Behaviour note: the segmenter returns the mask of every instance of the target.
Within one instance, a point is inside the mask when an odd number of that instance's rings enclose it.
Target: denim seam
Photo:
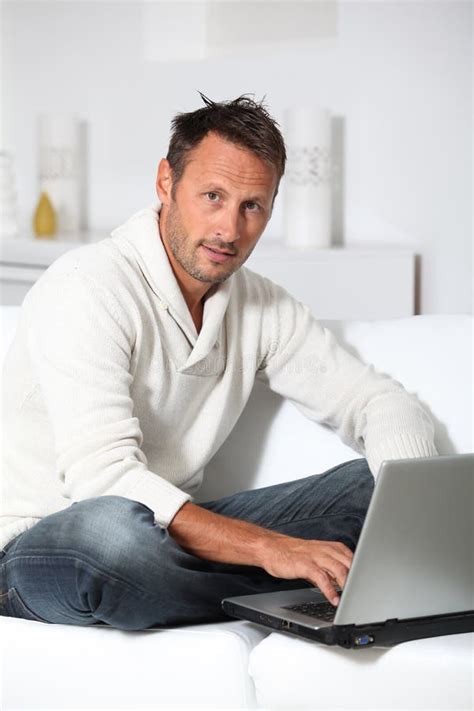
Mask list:
[[[289,523],[300,523],[308,521],[313,521],[314,519],[318,519],[322,518],[326,519],[332,517],[340,516],[349,514],[355,516],[360,519],[362,517],[357,514],[351,511],[342,511],[338,513],[328,514],[323,514],[309,517],[301,519],[292,519],[282,522],[275,523],[273,522],[265,525],[265,527],[285,525]]]
[[[116,583],[123,584],[132,589],[150,597],[155,597],[155,594],[143,590],[137,585],[126,580],[117,578],[104,571],[97,568],[88,560],[80,558],[76,555],[72,556],[64,556],[66,555],[55,556],[41,555],[43,556],[17,555],[5,562],[7,564],[20,559],[37,559],[38,557],[47,558],[53,558],[54,560],[61,559],[69,559],[77,563],[88,565],[93,571],[98,573],[104,577],[109,581]]]

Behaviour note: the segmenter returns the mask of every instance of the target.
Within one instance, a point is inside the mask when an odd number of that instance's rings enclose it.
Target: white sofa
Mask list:
[[[1,617],[3,690],[2,709],[206,708],[407,709],[471,709],[473,705],[473,665],[474,633],[407,642],[390,649],[348,650],[323,646],[241,621],[137,632],[126,632],[104,627],[87,628],[62,625],[47,625],[29,620]],[[473,452],[472,400],[473,318],[467,315],[442,315],[367,322],[322,322],[333,330],[345,347],[399,381],[429,407],[436,424],[436,442],[440,453]],[[209,464],[197,502],[215,498],[247,488],[255,488],[323,471],[339,463],[362,455],[344,445],[329,428],[309,422],[290,404],[257,384],[246,409],[229,439]],[[3,352],[7,348],[15,327],[18,307],[2,307]]]

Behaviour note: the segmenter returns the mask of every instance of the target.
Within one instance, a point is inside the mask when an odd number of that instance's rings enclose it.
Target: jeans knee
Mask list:
[[[373,488],[374,484],[374,477],[370,469],[368,462],[366,458],[359,458],[345,462],[334,469],[334,473],[347,481],[348,477],[356,479],[370,488]]]
[[[375,481],[366,458],[361,458],[348,462],[348,466],[351,472],[360,479],[365,481],[368,485],[373,486]]]
[[[350,463],[350,473],[353,484],[355,497],[363,508],[365,510],[367,509],[374,491],[375,480],[366,459],[362,458],[354,461]]]
[[[75,551],[79,557],[83,557],[88,561],[96,564],[101,568],[118,575],[129,571],[139,557],[138,553],[142,545],[143,532],[149,527],[156,526],[153,511],[139,502],[124,497],[111,495],[92,498],[73,503],[62,520],[56,534],[57,545]]]
[[[365,458],[353,459],[335,467],[328,472],[330,479],[330,485],[335,497],[339,500],[340,504],[346,506],[350,505],[362,512],[366,511],[373,493],[375,482],[374,477]]]

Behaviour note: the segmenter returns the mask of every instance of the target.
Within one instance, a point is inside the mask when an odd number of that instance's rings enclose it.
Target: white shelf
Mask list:
[[[66,235],[59,234],[53,238],[37,238],[32,235],[20,236],[16,238],[0,239],[0,264],[30,265],[47,267],[57,258],[69,250],[87,243],[94,242],[109,236],[110,232],[105,230],[100,232],[83,232]]]
[[[248,261],[255,256],[260,257],[280,259],[305,260],[309,258],[323,259],[327,258],[334,259],[351,259],[356,256],[365,258],[376,257],[391,255],[396,258],[414,254],[411,249],[394,245],[385,245],[375,246],[363,243],[340,246],[335,246],[330,248],[298,247],[290,247],[279,241],[276,240],[260,241]]]

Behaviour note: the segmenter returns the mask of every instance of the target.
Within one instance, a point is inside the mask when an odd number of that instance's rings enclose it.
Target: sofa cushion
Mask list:
[[[337,647],[329,647],[280,633],[272,633],[253,650],[250,656],[249,672],[254,679],[259,706],[270,709],[325,709],[396,709],[400,711],[407,709],[445,709],[450,711],[473,708],[473,668],[474,634],[470,633],[410,641],[388,649],[347,650]]]
[[[2,617],[0,621],[0,633],[3,649],[3,687],[2,708],[28,709],[91,708],[110,709],[203,708],[255,708],[255,697],[253,685],[247,671],[250,650],[266,636],[267,632],[249,623],[236,621],[171,628],[164,630],[123,631],[104,626],[53,625],[21,619]]]

